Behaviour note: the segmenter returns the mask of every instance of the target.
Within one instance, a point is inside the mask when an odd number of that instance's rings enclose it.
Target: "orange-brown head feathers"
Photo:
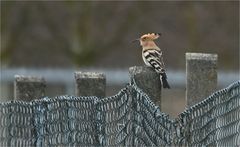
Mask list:
[[[145,34],[140,37],[139,42],[140,40],[140,44],[143,48],[147,49],[145,48],[156,48],[157,47],[155,43],[154,44],[154,40],[159,38],[161,35],[160,33],[147,33],[149,34]]]
[[[161,35],[160,33],[147,33],[149,34],[145,34],[140,37],[140,40],[143,41],[152,41],[159,38]]]

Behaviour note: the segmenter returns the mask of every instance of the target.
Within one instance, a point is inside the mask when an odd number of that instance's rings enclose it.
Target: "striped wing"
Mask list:
[[[163,60],[162,51],[160,50],[153,49],[149,49],[144,51],[143,50],[143,55],[145,59],[145,62],[149,62],[145,64],[148,64],[146,65],[150,64],[156,71],[156,72],[160,73],[164,73],[166,71],[164,70],[165,66]]]

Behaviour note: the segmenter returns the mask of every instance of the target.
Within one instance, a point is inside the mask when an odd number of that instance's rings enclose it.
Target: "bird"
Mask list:
[[[161,49],[155,44],[154,40],[158,39],[161,35],[161,33],[150,33],[142,35],[139,39],[135,39],[134,42],[137,41],[139,41],[141,46],[142,46],[142,57],[145,64],[149,67],[150,67],[154,68],[155,72],[159,73],[160,75],[160,79],[163,88],[167,88],[170,89],[170,88],[169,84],[167,80],[167,76],[165,70],[165,66],[163,60],[163,53]]]

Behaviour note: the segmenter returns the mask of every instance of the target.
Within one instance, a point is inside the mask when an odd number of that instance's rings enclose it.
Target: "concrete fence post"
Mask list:
[[[38,99],[45,96],[46,83],[44,79],[45,78],[33,76],[27,76],[15,75],[14,88],[14,100],[18,100],[29,101],[36,99]]]
[[[160,108],[161,104],[161,88],[160,75],[155,72],[152,68],[144,66],[135,66],[129,68],[130,78],[132,82],[134,80],[139,88],[141,88],[145,93],[149,95],[153,102],[159,106]]]
[[[193,53],[186,53],[186,96],[187,106],[189,107],[201,101],[215,91],[217,86],[217,61],[218,57],[217,54],[213,54]]]
[[[78,96],[96,96],[101,98],[105,97],[106,81],[106,77],[103,73],[91,72],[75,72],[74,74],[76,82],[75,89],[75,95]]]

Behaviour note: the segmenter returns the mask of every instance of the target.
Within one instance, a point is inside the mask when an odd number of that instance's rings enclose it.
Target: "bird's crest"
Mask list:
[[[154,40],[160,37],[162,35],[159,33],[150,33],[142,35],[140,39],[144,41],[145,40]]]

